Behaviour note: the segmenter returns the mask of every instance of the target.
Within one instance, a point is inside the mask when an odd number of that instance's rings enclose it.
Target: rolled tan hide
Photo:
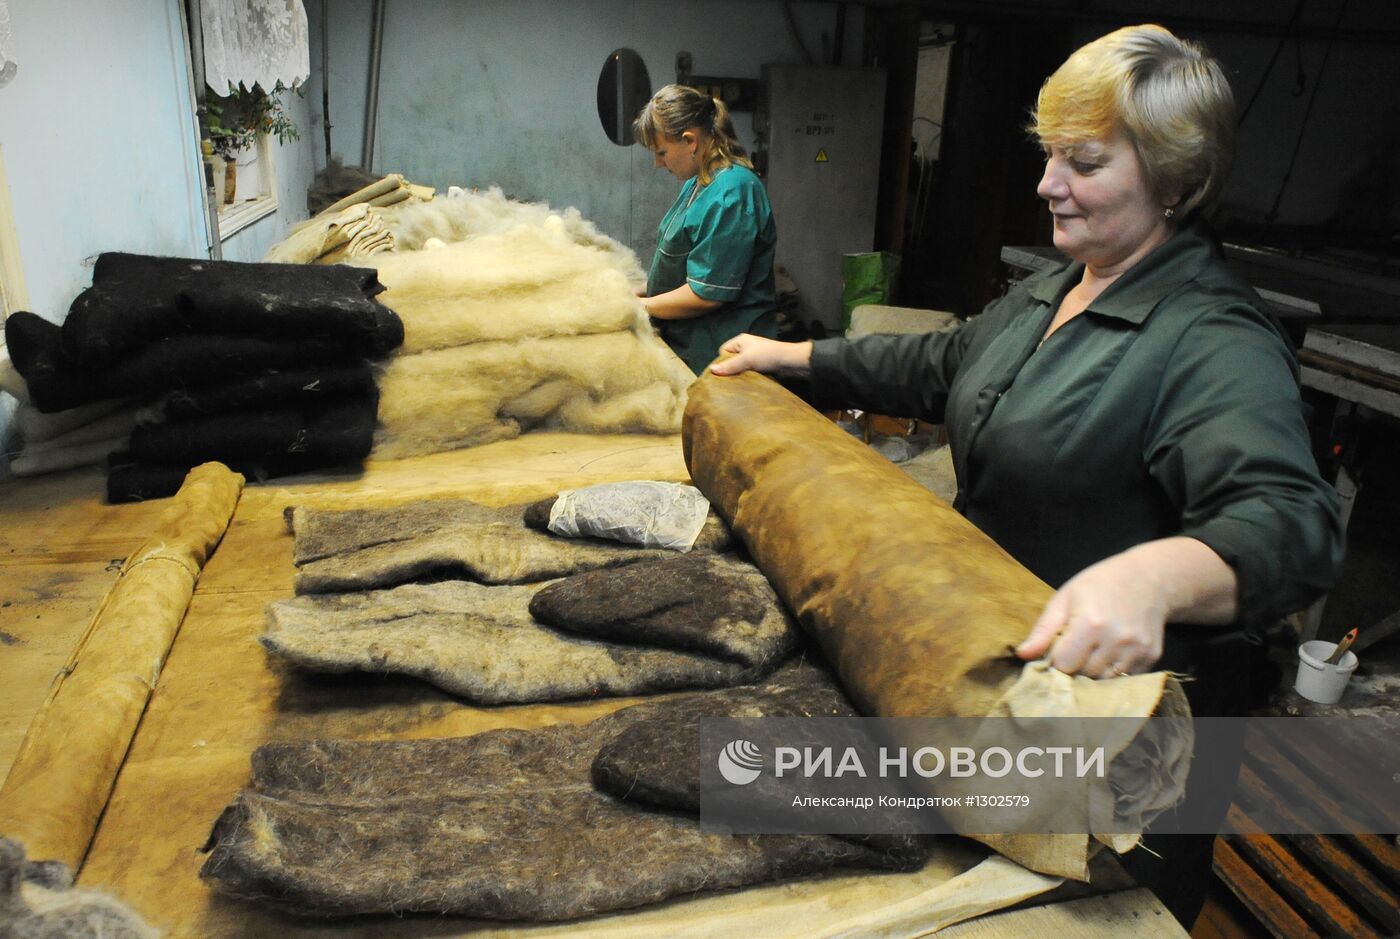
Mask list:
[[[332,204],[320,212],[316,217],[322,217],[336,214],[356,204],[369,202],[378,197],[398,189],[408,183],[402,174],[389,174],[376,182],[370,184]]]
[[[1129,800],[1116,799],[1117,818],[1145,822],[1181,799],[1193,734],[1178,681],[1163,672],[1101,681],[1064,675],[1042,663],[1023,663],[1010,650],[1022,640],[1054,592],[947,504],[773,381],[755,373],[723,378],[707,374],[692,386],[682,428],[685,457],[692,479],[727,521],[809,634],[818,642],[859,710],[877,717],[1098,716],[1139,719],[1162,758],[1113,760],[1132,740],[1107,741],[1113,788],[1128,787]],[[1123,852],[1137,843],[1140,835],[970,835],[1034,871],[1084,879],[1094,839]],[[1173,717],[1163,740],[1162,722],[1145,720],[1155,712]],[[1114,799],[1105,782],[1097,797]]]
[[[26,845],[31,862],[60,862],[70,874],[76,872],[84,858],[123,761],[183,619],[202,567],[221,539],[231,519],[245,479],[217,462],[192,468],[150,537],[129,557],[67,664],[56,676],[48,696],[32,722],[0,792],[0,833]]]

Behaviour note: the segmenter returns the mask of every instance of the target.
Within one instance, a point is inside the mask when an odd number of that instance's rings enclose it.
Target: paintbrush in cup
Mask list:
[[[1358,628],[1354,628],[1343,637],[1329,657],[1325,660],[1325,664],[1335,665],[1339,663],[1342,657],[1349,649],[1357,638]]]

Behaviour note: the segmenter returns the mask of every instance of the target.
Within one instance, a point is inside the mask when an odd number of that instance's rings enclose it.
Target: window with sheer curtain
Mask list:
[[[309,78],[309,49],[307,17],[301,0],[201,0],[201,32],[203,39],[206,83],[217,93],[224,95],[241,84],[250,90],[255,83],[270,93],[279,82],[289,88]]]
[[[203,42],[206,84],[214,95],[226,96],[240,88],[250,90],[257,86],[271,95],[280,87],[291,89],[309,78],[309,48],[307,18],[301,0],[201,0],[200,34]],[[235,176],[239,193],[236,202],[226,203],[221,198],[218,210],[220,237],[225,238],[277,209],[274,149],[266,134],[260,134],[255,144],[236,159]],[[216,171],[216,195],[224,189]]]

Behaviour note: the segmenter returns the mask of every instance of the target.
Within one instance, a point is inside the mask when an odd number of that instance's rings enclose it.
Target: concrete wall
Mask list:
[[[691,52],[694,74],[757,78],[763,63],[801,64],[780,3],[737,0],[593,0],[566,4],[547,0],[424,0],[387,4],[374,171],[405,173],[412,181],[432,185],[501,186],[511,197],[577,207],[609,234],[633,246],[649,263],[659,220],[674,199],[678,187],[643,148],[615,146],[604,134],[595,108],[597,77],[609,53],[622,46],[637,50],[647,66],[653,90],[675,79],[676,52]],[[329,37],[332,153],[348,164],[360,165],[372,7],[370,0],[336,0],[323,32]],[[836,3],[793,3],[792,8],[807,49],[820,58],[823,33],[835,33]],[[850,6],[846,26],[845,63],[858,64],[863,21],[858,6]],[[310,94],[318,163],[322,161],[320,84],[313,83]],[[311,5],[313,73],[320,69],[319,4]],[[736,114],[736,130],[747,145],[753,144],[750,114]]]

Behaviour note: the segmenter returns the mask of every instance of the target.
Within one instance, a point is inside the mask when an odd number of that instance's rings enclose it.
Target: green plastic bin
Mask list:
[[[890,305],[896,292],[900,265],[900,257],[889,252],[845,253],[842,263],[842,282],[843,330],[849,329],[852,310],[857,306],[868,304]]]

